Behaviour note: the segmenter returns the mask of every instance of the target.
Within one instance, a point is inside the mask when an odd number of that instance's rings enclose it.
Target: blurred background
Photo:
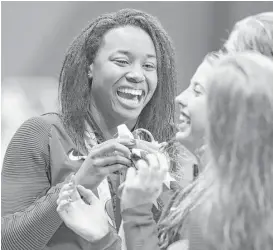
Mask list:
[[[59,2],[1,2],[1,9],[2,53],[1,57],[2,107],[1,123],[2,127],[1,154],[1,159],[13,134],[23,121],[32,116],[59,109],[57,105],[58,75],[61,68],[65,52],[75,36],[94,18],[103,13],[115,11],[124,8],[133,8],[142,10],[157,16],[171,37],[175,45],[178,70],[179,91],[183,90],[188,85],[192,75],[206,53],[210,51],[219,49],[228,35],[235,22],[249,15],[267,11],[273,11],[273,2],[156,2],[134,1],[113,2],[98,2],[94,1],[86,2]]]

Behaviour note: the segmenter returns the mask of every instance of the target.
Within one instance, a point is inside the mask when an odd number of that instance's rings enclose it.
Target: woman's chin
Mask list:
[[[181,131],[181,130],[176,133],[176,141],[183,145],[184,146],[191,152],[193,153],[195,149],[195,145],[194,145],[191,131],[190,127],[186,130]]]
[[[183,144],[185,142],[189,141],[190,139],[191,132],[191,128],[189,126],[188,128],[182,131],[183,130],[179,130],[176,134],[176,141],[177,141]]]

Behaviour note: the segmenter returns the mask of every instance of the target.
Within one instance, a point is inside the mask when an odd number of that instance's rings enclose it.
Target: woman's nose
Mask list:
[[[142,69],[135,67],[135,68],[131,70],[131,71],[126,74],[126,79],[131,82],[136,83],[137,83],[141,82],[145,80],[144,73],[143,75]]]
[[[189,91],[185,90],[179,94],[175,99],[175,102],[178,104],[182,105],[182,107],[186,107],[188,103],[188,92]]]

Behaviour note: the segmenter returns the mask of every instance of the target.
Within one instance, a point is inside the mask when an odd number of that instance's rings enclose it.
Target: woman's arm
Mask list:
[[[162,154],[156,153],[154,154],[148,154],[135,163],[137,170],[133,168],[128,169],[121,196],[123,226],[127,250],[133,250],[140,249],[144,250],[148,249],[159,250],[158,233],[156,223],[153,218],[152,209],[152,205],[162,192],[163,184],[168,168],[168,163],[166,157]]]
[[[48,242],[59,227],[62,221],[56,210],[57,206],[56,202],[60,189],[63,184],[61,183],[54,187],[50,187],[49,170],[49,146],[48,142],[50,134],[51,125],[46,123],[42,118],[36,117],[28,120],[20,127],[12,139],[6,152],[1,175],[2,187],[1,205],[2,203],[1,232],[2,236],[1,243],[4,250],[12,249],[29,250],[36,250],[43,249]]]
[[[129,208],[122,211],[123,227],[125,238],[127,250],[159,250],[160,248],[158,244],[158,234],[156,222],[154,221],[153,216],[151,209],[152,209],[152,204],[144,204],[133,208]]]

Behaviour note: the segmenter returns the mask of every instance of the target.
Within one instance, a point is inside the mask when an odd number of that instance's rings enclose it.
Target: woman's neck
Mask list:
[[[195,156],[197,157],[199,163],[198,163],[201,169],[200,168],[201,172],[206,166],[209,162],[210,158],[209,160],[210,156],[209,158],[208,148],[206,144],[204,144],[198,148],[195,152]]]
[[[123,122],[111,119],[111,120],[105,118],[97,109],[93,107],[91,110],[90,114],[103,134],[104,138],[107,140],[111,139],[115,137],[117,133],[117,126],[118,126],[124,123],[127,125],[128,129],[132,130],[134,127],[136,123],[136,121],[129,121]]]

